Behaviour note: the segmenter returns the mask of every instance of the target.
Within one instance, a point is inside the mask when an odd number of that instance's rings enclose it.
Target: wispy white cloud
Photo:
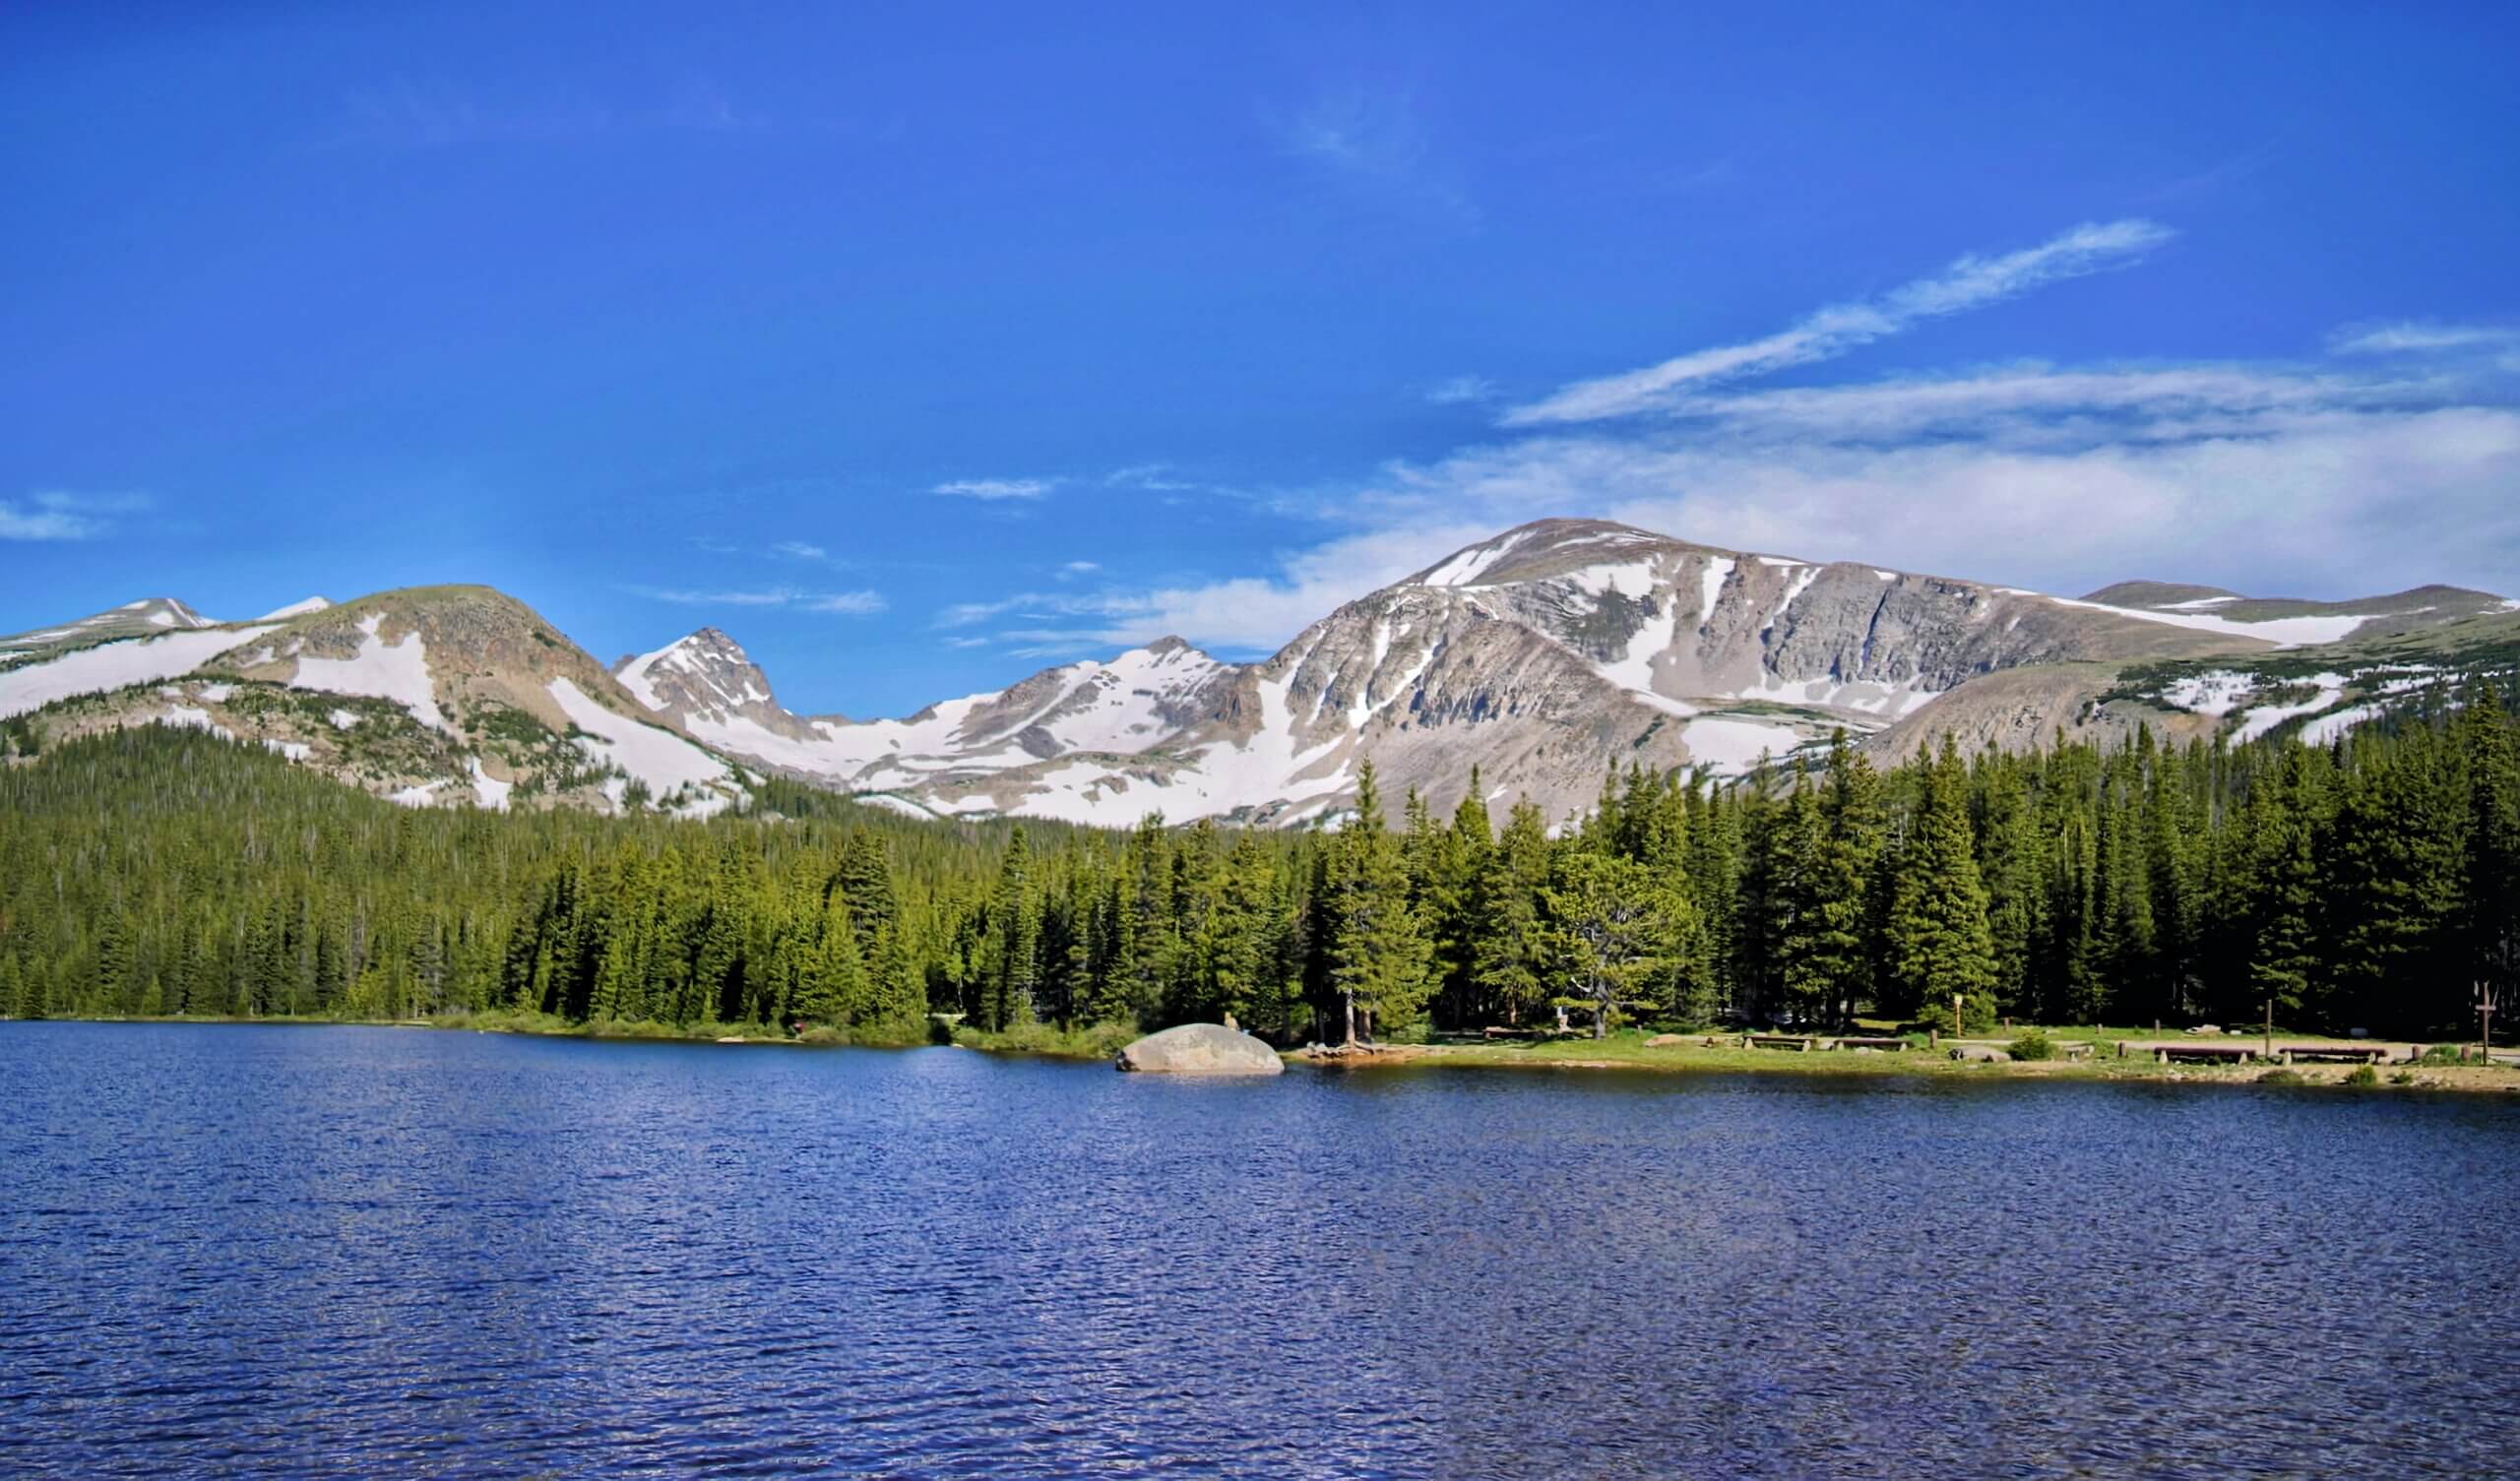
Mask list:
[[[943,637],[940,642],[947,648],[962,649],[981,648],[989,646],[991,640],[982,636],[964,635]]]
[[[849,615],[868,615],[887,610],[888,602],[882,594],[869,588],[850,591],[801,597],[796,604],[800,609],[815,613]]]
[[[2496,349],[2520,346],[2520,329],[2481,325],[2448,325],[2407,322],[2341,331],[2330,339],[2329,348],[2338,354],[2418,354],[2476,349]]]
[[[1547,515],[1598,515],[1713,545],[1994,581],[2070,593],[2137,576],[2202,582],[2270,594],[2369,595],[2439,580],[2510,593],[2520,576],[2520,399],[2506,375],[2352,375],[2318,367],[2237,364],[2059,367],[2034,365],[1697,399],[1642,433],[1592,430],[1512,439],[1424,463],[1399,463],[1317,503],[1325,537],[1260,575],[1096,595],[1104,647],[1126,646],[1171,632],[1228,651],[1270,651],[1336,607],[1509,525]]]
[[[633,593],[652,599],[684,605],[785,608],[815,613],[863,616],[884,611],[889,603],[879,591],[859,590],[833,593],[807,591],[786,586],[744,589],[706,589],[631,586]]]
[[[1426,388],[1422,398],[1429,403],[1441,405],[1475,403],[1494,400],[1501,392],[1493,381],[1475,375],[1460,375]]]
[[[1182,478],[1169,463],[1154,462],[1118,468],[1106,475],[1104,481],[1107,486],[1157,492],[1184,492],[1196,490],[1200,485]]]
[[[976,626],[1013,613],[1042,619],[1100,612],[1103,598],[1091,594],[1072,592],[1019,592],[991,600],[951,604],[938,612],[932,625],[942,630]]]
[[[1061,480],[1056,479],[1029,478],[986,478],[954,480],[935,484],[929,492],[936,495],[967,498],[989,502],[1038,500],[1046,496]]]
[[[2023,445],[2078,444],[2110,438],[2134,442],[2191,438],[2221,427],[2242,435],[2263,428],[2261,419],[2282,411],[2432,406],[2456,400],[2463,387],[2436,373],[2373,377],[2236,363],[2158,366],[2057,368],[2031,362],[1930,376],[1908,376],[1834,386],[1782,389],[1677,400],[1669,408],[1672,427],[1732,442],[1765,438],[1817,439],[1832,442],[1898,442],[1947,434]]]
[[[2052,281],[2129,265],[2173,237],[2171,229],[2146,219],[2082,224],[2037,246],[1996,256],[1963,256],[1937,275],[1914,280],[1877,298],[1823,307],[1785,331],[1751,341],[1697,350],[1640,370],[1574,383],[1538,401],[1509,409],[1500,420],[1507,427],[1596,421],[1664,408],[1678,395],[1698,386],[1831,358],[1929,320],[2001,301]]]
[[[53,490],[35,492],[20,500],[0,500],[0,540],[34,542],[58,542],[94,539],[110,531],[114,516],[148,506],[141,496],[85,494]]]
[[[1059,568],[1060,579],[1072,579],[1098,573],[1102,569],[1100,563],[1088,560],[1074,560],[1066,563]]]
[[[825,567],[836,570],[845,570],[856,567],[861,563],[843,556],[834,555],[826,546],[813,542],[793,539],[777,542],[767,547],[767,553],[777,559]]]
[[[1431,132],[1412,91],[1405,87],[1355,85],[1319,90],[1300,110],[1277,124],[1278,135],[1288,152],[1325,171],[1334,180],[1378,201],[1421,209],[1463,224],[1475,223],[1480,214],[1468,193],[1436,156]]]

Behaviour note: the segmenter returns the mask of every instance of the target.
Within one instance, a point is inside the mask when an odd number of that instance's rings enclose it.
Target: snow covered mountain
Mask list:
[[[1045,669],[1008,689],[942,702],[905,719],[853,721],[842,716],[799,717],[779,707],[762,672],[733,641],[715,629],[704,629],[656,651],[621,659],[613,671],[629,693],[705,744],[762,767],[855,791],[884,794],[883,804],[914,811],[934,811],[926,797],[983,792],[987,778],[1049,759],[1081,755],[1133,756],[1181,731],[1213,708],[1208,692],[1234,670],[1176,639],[1165,639],[1105,661],[1085,661]]]
[[[195,726],[253,741],[380,795],[410,805],[465,803],[497,808],[540,802],[617,809],[650,806],[687,816],[705,816],[736,803],[746,793],[740,770],[652,716],[596,662],[522,604],[486,587],[451,586],[388,591],[341,605],[297,603],[280,620],[200,627],[48,654],[0,670],[0,718],[36,711],[46,743],[115,726],[154,721]]]
[[[767,680],[731,641],[710,629],[615,668],[631,691],[721,752],[914,810],[949,815],[1005,813],[1122,825],[1158,809],[1175,821],[1211,815],[1281,826],[1320,818],[1348,804],[1357,764],[1370,754],[1392,786],[1418,785],[1448,806],[1476,763],[1493,797],[1527,793],[1558,816],[1590,803],[1606,765],[1634,762],[1732,775],[1844,729],[1888,752],[1953,731],[1981,741],[2022,745],[2053,732],[2199,728],[2177,706],[2109,694],[2127,665],[2284,652],[2367,632],[2399,636],[2507,608],[2498,597],[2441,587],[2343,604],[2271,601],[2140,583],[2076,600],[1946,578],[1706,547],[1601,521],[1548,520],[1509,530],[1331,613],[1261,663],[1226,665],[1171,639],[1112,659],[1048,668],[1009,690],[941,703],[904,720],[802,719],[777,707]]]
[[[53,626],[0,638],[0,666],[30,657],[117,639],[209,628],[218,624],[171,597],[150,597]]]
[[[1111,658],[1048,667],[1006,689],[941,702],[900,720],[795,715],[733,638],[709,628],[605,669],[518,601],[485,587],[415,587],[335,605],[313,597],[247,624],[220,624],[163,597],[0,641],[0,718],[38,742],[149,720],[201,725],[261,743],[384,797],[414,805],[569,806],[702,816],[744,803],[758,773],[784,773],[922,816],[1017,815],[1127,826],[1150,812],[1285,826],[1332,817],[1350,804],[1361,762],[1448,809],[1477,766],[1491,801],[1527,794],[1557,818],[1589,806],[1607,768],[1631,763],[1733,776],[1845,729],[1884,756],[1955,736],[1967,747],[2036,745],[2058,731],[2111,742],[2147,727],[2169,739],[2296,731],[2316,742],[2487,672],[2520,670],[2520,602],[2444,586],[2330,604],[2150,582],[2126,583],[2072,599],[1962,580],[1703,546],[1602,521],[1546,520],[1500,533],[1324,616],[1264,661],[1228,664],[1169,637]]]

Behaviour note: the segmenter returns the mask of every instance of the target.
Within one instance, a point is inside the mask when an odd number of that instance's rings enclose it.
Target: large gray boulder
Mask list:
[[[1122,1049],[1114,1062],[1120,1071],[1192,1075],[1276,1075],[1284,1072],[1284,1064],[1276,1052],[1259,1039],[1221,1024],[1196,1023],[1177,1026],[1141,1038]]]

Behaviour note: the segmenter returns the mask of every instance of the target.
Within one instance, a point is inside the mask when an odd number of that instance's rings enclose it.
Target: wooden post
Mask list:
[[[2491,1062],[2490,1053],[2489,1021],[2495,1008],[2495,994],[2489,982],[2480,980],[2475,985],[2474,999],[2480,1018],[2480,1057],[2482,1062],[2489,1066]]]
[[[1963,1008],[1965,995],[1956,991],[1953,995],[1954,1007],[1955,1038],[1965,1036],[1966,1031]]]
[[[2272,1059],[2272,1022],[2274,1000],[2270,994],[2265,1003],[2265,1045],[2267,1056]]]

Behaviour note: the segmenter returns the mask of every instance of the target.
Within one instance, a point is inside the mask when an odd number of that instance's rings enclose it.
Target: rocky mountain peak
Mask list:
[[[734,639],[715,627],[704,627],[650,653],[625,656],[613,665],[613,676],[646,708],[683,726],[742,718],[782,734],[805,735],[804,723],[777,704],[767,676]]]
[[[1528,523],[1462,549],[1407,579],[1402,585],[1458,587],[1492,586],[1544,577],[1589,564],[1632,560],[1648,552],[1709,549],[1609,521],[1552,518]]]
[[[97,613],[0,639],[0,656],[55,650],[84,646],[106,640],[199,630],[221,625],[217,620],[201,614],[177,598],[157,595],[132,601]]]

